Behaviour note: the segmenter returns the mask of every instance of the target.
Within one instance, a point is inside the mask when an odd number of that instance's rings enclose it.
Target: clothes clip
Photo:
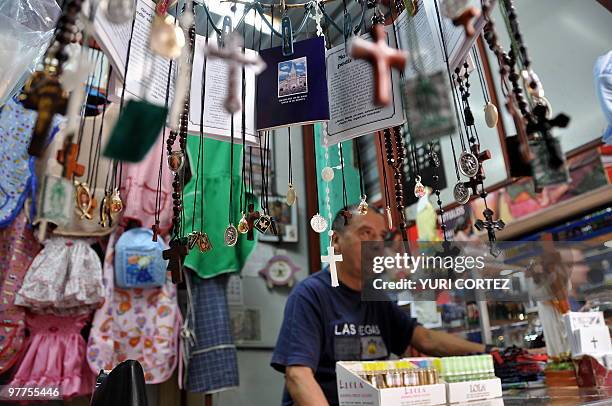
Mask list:
[[[218,44],[219,48],[224,47],[226,43],[226,40],[232,32],[232,20],[230,16],[225,16],[223,20],[223,23],[221,33],[219,37],[218,38]]]
[[[283,56],[290,56],[294,53],[293,42],[293,36],[292,25],[291,20],[286,13],[282,18],[281,22],[282,32],[282,52]]]

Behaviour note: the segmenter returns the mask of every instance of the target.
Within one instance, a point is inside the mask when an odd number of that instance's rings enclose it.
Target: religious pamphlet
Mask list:
[[[268,68],[257,77],[257,129],[262,130],[293,125],[302,125],[329,120],[330,116],[325,60],[325,49],[323,37],[316,37],[293,43],[293,54],[284,57],[281,46],[260,51],[260,55],[266,64]]]
[[[207,137],[229,142],[231,136],[232,116],[225,108],[224,103],[229,81],[229,71],[228,66],[229,62],[223,59],[206,58],[206,66],[204,72],[204,54],[203,50],[207,40],[204,36],[196,35],[194,58],[191,82],[190,101],[190,108],[188,130],[189,135],[200,136],[200,119],[202,115],[202,86],[205,85],[204,93],[205,99],[203,115],[204,119],[203,128],[203,133]],[[245,136],[246,143],[254,146],[258,145],[257,133],[255,129],[255,72],[247,67],[244,71],[245,77],[245,95],[243,108],[246,117]],[[239,111],[233,115],[234,133],[234,142],[242,143],[242,121],[243,111]],[[242,100],[243,86],[237,86],[238,99]],[[255,50],[245,49],[246,54],[256,54]],[[216,36],[211,36],[209,42],[217,42]],[[240,81],[242,83],[242,69],[239,69]]]
[[[129,99],[144,99],[155,104],[164,105],[166,101],[166,89],[168,81],[168,71],[170,67],[170,60],[153,54],[149,48],[149,37],[152,23],[155,12],[155,3],[151,0],[137,0],[136,11],[128,67],[125,97]],[[102,12],[98,12],[95,17],[94,24],[94,36],[100,47],[108,58],[112,66],[114,79],[111,94],[110,101],[118,101],[122,91],[128,48],[132,26],[131,21],[121,24],[114,24],[108,21]],[[169,103],[173,100],[174,88],[174,80],[171,78]],[[174,78],[175,63],[174,62],[172,78]]]
[[[384,129],[404,124],[404,115],[402,107],[400,88],[400,73],[395,69],[391,69],[392,91],[391,103],[387,106],[376,106],[374,102],[374,81],[373,66],[366,61],[353,59],[346,53],[345,43],[343,43],[327,51],[326,61],[327,69],[327,78],[329,89],[330,118],[328,126],[329,143],[333,144]],[[385,31],[387,35],[387,43],[393,48],[394,44],[392,27],[387,27]],[[366,40],[371,41],[371,34],[361,36]]]

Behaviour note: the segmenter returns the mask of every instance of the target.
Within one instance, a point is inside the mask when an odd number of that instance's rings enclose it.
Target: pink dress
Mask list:
[[[41,315],[29,313],[26,319],[26,324],[30,331],[31,337],[26,353],[10,385],[14,387],[45,387],[58,388],[63,399],[67,399],[77,396],[89,394],[93,391],[95,383],[95,377],[89,368],[85,359],[86,343],[80,333],[86,322],[88,316],[72,317],[64,317],[52,315]]]

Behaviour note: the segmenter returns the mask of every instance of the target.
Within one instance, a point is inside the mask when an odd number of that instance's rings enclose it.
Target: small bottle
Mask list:
[[[387,388],[385,381],[385,371],[376,371],[375,375],[374,376],[375,384],[374,386],[379,389],[383,389]]]

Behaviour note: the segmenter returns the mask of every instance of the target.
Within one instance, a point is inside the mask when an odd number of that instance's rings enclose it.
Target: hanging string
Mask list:
[[[291,132],[291,127],[288,127],[288,155],[289,175],[289,184],[293,185],[292,161],[292,153]]]
[[[484,98],[486,103],[490,103],[490,97],[484,76],[483,70],[481,62],[479,55],[475,46],[473,46],[472,51],[476,69],[483,94],[483,98]]]
[[[94,115],[93,119],[92,128],[90,135],[91,140],[89,148],[88,159],[89,168],[87,170],[86,184],[91,185],[92,178],[94,170],[92,167],[92,162],[95,168],[95,163],[92,159],[92,154],[94,154],[94,144],[98,144],[95,140],[95,130],[97,122],[98,115]],[[77,161],[80,154],[81,146],[82,139],[84,131],[85,114],[87,107],[87,96],[85,102],[82,108],[82,126],[83,130],[80,131],[78,146]],[[104,58],[100,58],[99,65],[99,71],[96,88],[99,94],[101,85],[104,62]],[[87,88],[92,90],[93,84],[93,79],[92,82]],[[94,70],[95,73],[95,67]]]
[[[343,154],[343,150],[342,143],[338,143],[338,144],[340,156],[340,162],[342,178],[342,186],[343,202],[345,211],[348,207],[348,199],[346,186],[344,166],[345,166]]]
[[[365,189],[362,163],[360,151],[359,142],[358,140],[354,140],[353,144],[356,150],[357,163],[358,169],[359,180],[360,192],[360,196],[362,197],[366,196],[365,193]]]
[[[386,168],[384,164],[382,166],[383,181],[384,191],[385,207],[390,207],[390,199],[388,187],[387,174]],[[381,157],[385,157],[382,146],[383,145],[382,132],[378,132],[379,148],[379,152]]]
[[[99,165],[101,157],[101,146],[103,131],[104,130],[105,116],[108,104],[107,99],[109,92],[110,79],[112,74],[112,67],[109,63],[109,66],[106,84],[105,89],[104,102],[101,115],[101,121],[97,139],[96,151],[94,156],[95,168],[93,176],[93,188],[94,192],[97,189],[98,183]]]
[[[204,59],[202,75],[201,107],[200,112],[200,143],[198,151],[198,155],[201,155],[203,160],[205,151],[204,128],[204,119],[205,103],[206,85],[207,81],[206,78],[207,62],[208,58],[204,54]],[[205,200],[204,202],[205,191],[204,189],[205,185],[204,176],[202,176],[200,182],[201,197],[199,206],[200,212],[200,231],[204,231],[204,208]],[[209,20],[206,18],[206,25],[205,46],[208,46],[209,38],[208,31],[209,33]],[[205,162],[202,160],[202,171],[204,171]],[[194,211],[194,217],[195,215],[195,209]]]

